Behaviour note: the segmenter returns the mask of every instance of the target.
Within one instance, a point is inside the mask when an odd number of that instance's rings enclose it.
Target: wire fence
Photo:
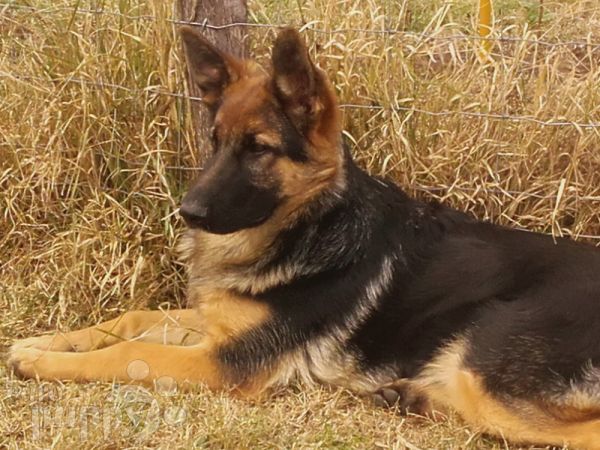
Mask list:
[[[339,106],[344,109],[357,109],[377,111],[390,110],[398,112],[415,113],[436,117],[457,116],[468,118],[499,120],[518,122],[528,122],[547,127],[555,127],[568,126],[583,130],[600,128],[600,122],[581,122],[564,119],[558,120],[547,120],[525,115],[519,115],[495,112],[457,111],[448,110],[431,111],[421,108],[395,105],[391,106],[385,106],[374,104],[369,105],[349,103],[343,103]],[[314,21],[301,26],[300,31],[308,31],[331,34],[355,32],[378,34],[400,34],[423,40],[440,40],[444,41],[465,40],[482,40],[500,42],[515,42],[552,47],[566,47],[585,48],[593,51],[600,50],[600,42],[584,41],[574,41],[552,42],[539,39],[522,38],[509,36],[489,37],[484,37],[476,35],[463,35],[439,36],[434,33],[417,33],[400,30],[388,29],[341,28],[335,29],[321,29],[314,27]],[[0,77],[45,82],[54,82],[83,84],[100,88],[108,88],[122,90],[132,93],[151,93],[201,102],[202,98],[187,95],[183,93],[171,92],[155,87],[149,87],[142,89],[137,89],[106,82],[70,77],[57,79],[37,77],[16,73],[0,72]],[[0,11],[3,12],[10,9],[25,10],[38,13],[69,12],[73,14],[98,15],[108,15],[131,20],[141,20],[156,21],[161,19],[152,15],[132,15],[105,9],[91,9],[76,7],[51,7],[45,8],[9,3],[0,3]],[[275,24],[240,22],[217,25],[210,24],[207,19],[201,22],[170,19],[162,19],[176,25],[190,25],[218,31],[234,27],[279,29],[291,25],[287,24]]]
[[[396,35],[422,42],[434,41],[441,42],[464,41],[485,41],[501,43],[517,43],[535,45],[550,48],[563,48],[584,49],[588,52],[600,51],[600,43],[589,40],[552,41],[535,38],[508,36],[483,36],[468,34],[441,35],[437,33],[422,33],[386,28],[378,29],[370,28],[335,28],[329,29],[319,28],[316,22],[310,22],[298,27],[299,31],[330,35],[353,32],[377,35]],[[432,111],[415,107],[392,105],[341,103],[340,107],[347,110],[365,110],[377,112],[390,111],[438,117],[455,116],[465,118],[529,123],[542,127],[572,127],[580,131],[591,130],[595,132],[600,126],[600,122],[585,122],[570,120],[564,118],[547,120],[527,115],[518,115],[495,112],[484,112],[453,110]],[[163,21],[175,25],[188,25],[216,31],[239,27],[271,29],[275,30],[290,26],[290,24],[239,22],[215,25],[206,20],[200,21],[189,21],[158,17],[153,15],[138,15],[100,8],[96,9],[60,6],[43,7],[0,2],[0,16],[9,10],[19,10],[42,14],[68,12],[74,15],[102,15],[137,21]],[[19,73],[0,71],[0,78],[45,83],[78,84],[102,90],[119,90],[135,95],[145,95],[149,94],[172,97],[200,103],[203,99],[178,92],[171,92],[155,85],[142,88],[133,88],[113,83],[68,76],[63,78],[48,78]],[[505,196],[513,200],[530,198],[534,199],[554,201],[560,198],[560,194],[543,194],[534,192],[509,190],[498,187],[428,186],[412,185],[411,189],[443,196],[453,193],[464,193],[469,194],[486,193]],[[195,172],[202,168],[164,165],[165,169]],[[582,196],[574,194],[577,201],[600,202],[600,196]],[[600,235],[572,234],[576,237],[600,241]],[[116,189],[120,194],[130,194],[123,190]]]
[[[389,29],[349,28],[351,27],[328,29],[317,28],[316,22],[309,22],[298,28],[300,32],[311,32],[323,34],[341,34],[353,32],[381,35],[401,35],[422,40],[463,41],[483,40],[488,41],[525,43],[550,47],[568,47],[591,48],[592,51],[600,48],[600,42],[586,41],[565,41],[553,42],[540,39],[534,39],[509,36],[493,36],[485,37],[477,35],[468,35],[460,34],[445,36],[441,36],[435,33],[419,33],[395,29]],[[108,15],[130,20],[156,21],[161,20],[177,25],[186,25],[195,26],[216,31],[225,29],[242,27],[253,28],[279,29],[290,26],[298,26],[291,24],[278,24],[243,22],[239,22],[217,25],[209,23],[208,19],[201,21],[189,21],[174,19],[161,19],[152,15],[133,15],[111,10],[82,8],[77,6],[73,7],[52,7],[42,8],[11,3],[0,3],[0,9],[20,9],[38,13],[69,12],[80,15]]]
[[[529,116],[498,113],[473,112],[465,111],[431,111],[414,107],[371,105],[366,105],[347,103],[343,103],[338,106],[343,109],[357,109],[377,111],[391,110],[391,111],[422,114],[435,117],[456,116],[471,118],[511,121],[516,122],[528,122],[547,127],[571,126],[580,129],[593,129],[600,128],[600,122],[582,122],[563,120],[544,120]],[[125,91],[132,94],[140,94],[149,93],[184,99],[192,101],[202,102],[202,98],[188,95],[183,93],[171,92],[156,87],[138,88],[131,88],[116,84],[73,77],[61,78],[47,78],[32,76],[24,74],[0,71],[0,77],[50,83],[82,84],[102,89],[113,89]]]

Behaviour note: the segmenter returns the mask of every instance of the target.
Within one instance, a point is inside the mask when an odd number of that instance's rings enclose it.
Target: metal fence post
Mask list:
[[[480,56],[484,59],[489,59],[489,54],[492,47],[492,42],[490,39],[486,39],[490,34],[492,30],[493,10],[492,0],[479,0],[479,28],[478,26],[479,36],[482,38]]]

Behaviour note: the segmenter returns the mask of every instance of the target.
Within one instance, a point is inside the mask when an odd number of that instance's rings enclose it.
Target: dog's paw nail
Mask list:
[[[387,408],[389,406],[386,401],[384,397],[379,393],[373,393],[371,397],[373,404],[377,407],[383,408]]]
[[[383,388],[380,392],[382,397],[384,398],[388,406],[392,406],[396,404],[398,401],[400,397],[399,393],[396,390],[387,388]]]
[[[431,407],[430,403],[426,396],[416,388],[413,384],[404,380],[398,380],[398,381],[382,386],[372,394],[373,401],[375,405],[388,408],[392,407],[397,409],[398,412],[404,415],[410,413],[417,415],[425,415],[429,414]]]

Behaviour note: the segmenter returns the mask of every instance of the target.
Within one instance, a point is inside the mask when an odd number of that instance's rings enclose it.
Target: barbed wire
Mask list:
[[[544,120],[529,116],[490,112],[448,111],[431,111],[416,107],[399,106],[366,105],[350,103],[342,103],[338,106],[343,109],[358,109],[376,111],[384,111],[388,110],[397,112],[416,113],[436,117],[458,116],[479,119],[502,120],[516,122],[527,122],[546,127],[571,126],[579,129],[593,129],[600,128],[600,122],[582,122],[563,120]],[[0,71],[0,77],[52,83],[83,84],[89,86],[105,89],[111,89],[122,90],[132,94],[150,93],[201,102],[203,98],[188,95],[183,93],[172,92],[156,87],[132,88],[108,82],[88,80],[76,77],[58,78],[47,78],[23,74]]]
[[[485,41],[502,42],[525,43],[550,47],[574,47],[587,48],[591,47],[593,51],[600,49],[600,42],[584,41],[552,41],[512,36],[486,36],[459,34],[440,36],[435,33],[420,33],[403,30],[392,29],[354,28],[350,27],[326,29],[315,27],[316,21],[310,22],[301,26],[290,24],[277,24],[242,22],[235,22],[219,25],[210,24],[207,19],[203,21],[190,21],[167,18],[163,19],[152,15],[135,15],[104,9],[95,9],[72,7],[52,7],[42,8],[11,3],[0,3],[0,8],[5,10],[10,9],[49,13],[66,11],[81,15],[107,15],[132,20],[158,21],[162,20],[177,25],[186,25],[195,26],[216,31],[239,27],[254,28],[279,29],[290,26],[296,27],[302,32],[308,31],[321,34],[341,34],[353,32],[380,35],[399,35],[424,40],[449,41]]]
[[[399,35],[414,39],[442,41],[481,41],[522,43],[552,47],[575,47],[591,49],[593,51],[600,49],[600,43],[589,41],[555,41],[509,36],[485,36],[458,34],[444,36],[434,33],[421,33],[392,29],[344,28],[325,29],[316,27],[317,22],[309,22],[298,29],[302,32],[311,32],[323,34],[337,34],[354,32],[381,35]],[[349,103],[341,103],[340,108],[347,109],[415,113],[438,117],[451,116],[519,122],[528,122],[543,126],[555,127],[562,126],[571,126],[581,129],[593,129],[600,128],[600,122],[580,122],[564,120],[545,120],[529,116],[490,112],[452,111],[431,111],[415,107],[397,106],[368,105]],[[67,11],[73,14],[86,15],[106,15],[131,20],[158,21],[162,20],[175,25],[188,25],[216,31],[239,27],[273,29],[280,29],[291,25],[243,22],[236,22],[219,25],[212,24],[207,21],[188,21],[167,18],[163,19],[152,15],[133,15],[111,10],[70,7],[51,7],[43,8],[12,3],[0,3],[0,14],[8,9],[23,10],[39,13],[55,13]],[[133,94],[149,93],[194,101],[202,101],[202,97],[196,97],[181,93],[167,91],[159,87],[133,88],[108,82],[89,80],[75,77],[57,78],[47,78],[0,71],[0,77],[51,83],[82,84],[103,89],[121,90]],[[445,196],[458,193],[488,193],[507,196],[514,200],[526,198],[533,198],[543,200],[556,200],[558,195],[485,187],[437,186],[412,185],[409,190]],[[195,172],[203,169],[197,167],[191,167],[164,165],[165,169]],[[566,236],[600,241],[600,236],[573,233],[568,230]],[[600,196],[576,196],[577,201],[600,201]],[[124,195],[132,193],[116,188],[109,189]],[[136,164],[132,166],[149,166],[142,163]]]
[[[117,193],[127,197],[138,197],[136,196],[146,197],[150,194],[163,199],[170,199],[172,203],[176,203],[176,199],[172,198],[169,193],[163,193],[148,189],[136,190],[127,190],[115,187],[110,187],[92,186],[86,185],[85,188],[108,195],[113,193]],[[404,189],[408,191],[412,190],[433,193],[447,190],[446,195],[453,193],[453,191],[469,191],[488,192],[491,190],[484,188],[439,187],[430,187],[410,185]],[[562,237],[576,239],[600,240],[600,235],[582,234],[574,232],[570,230],[561,230],[562,235],[557,235],[543,231],[536,231],[520,226],[512,226],[513,229],[534,233],[540,233],[557,237]],[[72,184],[65,182],[50,182],[53,187],[68,187]],[[175,166],[164,166],[162,167],[183,170],[190,169],[190,168]],[[512,192],[499,189],[496,192],[507,194]],[[172,216],[178,213],[178,208],[167,215]],[[555,196],[544,196],[540,198],[555,199]],[[148,165],[139,163],[141,164],[133,164],[139,167]],[[198,168],[191,168],[194,170],[202,170]],[[598,196],[595,200],[600,200]],[[527,194],[523,192],[518,194]]]
[[[507,196],[512,200],[532,199],[557,201],[557,194],[542,194],[537,192],[519,191],[512,190],[499,187],[487,187],[483,186],[471,187],[452,185],[446,185],[428,186],[413,183],[409,185],[409,189],[441,196],[459,193],[466,193],[473,194],[482,193]],[[593,202],[600,202],[600,195],[581,195],[576,191],[567,188],[562,198],[573,198],[578,201]],[[177,170],[191,172],[200,172],[204,170],[204,166],[191,167],[187,166],[160,165],[160,169]],[[151,169],[158,168],[153,164],[146,162],[127,161],[127,166],[135,168],[134,170],[142,168]],[[45,152],[48,148],[42,145],[37,145],[32,147]],[[68,185],[69,183],[58,182],[52,184],[63,185]],[[124,168],[123,171],[129,171],[129,168]]]
[[[142,89],[128,87],[112,83],[87,80],[75,77],[54,79],[11,73],[0,71],[0,77],[6,77],[25,80],[82,84],[98,88],[122,90],[134,94],[150,93],[194,101],[202,101],[201,97],[190,96],[185,94],[166,91],[159,88],[150,87]],[[394,107],[389,109],[408,112],[414,112],[437,116],[459,115],[500,120],[528,121],[547,126],[563,126],[570,125],[582,128],[600,128],[600,123],[554,122],[549,122],[525,116],[513,116],[502,114],[465,112],[461,111],[444,111],[438,112],[423,110],[418,108],[400,107]],[[472,193],[480,192],[507,196],[514,200],[518,198],[533,198],[541,200],[556,200],[556,194],[540,194],[532,192],[508,190],[497,188],[446,186],[412,186],[411,188],[418,191],[436,194],[442,193],[449,194],[453,192]],[[341,104],[341,108],[351,108],[385,110],[384,106],[372,105]],[[163,168],[170,170],[179,170],[192,172],[201,171],[201,167],[172,166],[168,165]],[[578,196],[577,199],[581,201],[600,201],[600,196]],[[145,164],[138,164],[139,168]]]

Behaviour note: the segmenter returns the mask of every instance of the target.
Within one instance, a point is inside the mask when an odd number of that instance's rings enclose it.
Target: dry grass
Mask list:
[[[195,166],[188,102],[155,91],[184,92],[183,74],[169,2],[157,0],[105,1],[104,7],[130,15],[153,15],[158,20],[141,20],[110,15],[74,14],[66,0],[15,3],[48,9],[42,12],[0,7],[0,260],[0,346],[12,339],[57,328],[68,329],[91,324],[133,307],[183,304],[184,276],[173,249],[182,226],[174,212],[192,172],[181,168]],[[509,41],[494,46],[494,63],[483,64],[476,58],[475,42],[467,40],[427,40],[405,33],[380,35],[356,31],[324,34],[306,31],[315,58],[334,79],[342,102],[385,106],[383,110],[346,110],[346,128],[358,159],[370,172],[391,176],[416,195],[441,198],[480,217],[507,224],[564,235],[600,235],[600,130],[574,127],[543,127],[531,122],[496,120],[452,115],[440,117],[394,110],[396,106],[439,111],[495,112],[553,120],[600,122],[600,51],[599,47],[545,46]],[[37,384],[0,377],[0,448],[83,448],[165,447],[261,448],[265,447],[338,448],[506,448],[504,443],[472,434],[455,419],[440,424],[401,419],[388,412],[375,410],[347,393],[319,388],[293,388],[265,404],[252,405],[201,391],[187,396],[151,394],[163,409],[179,405],[188,413],[183,423],[164,423],[145,439],[130,417],[132,400],[120,401],[121,391],[106,400],[112,388],[106,385],[46,387],[52,392],[41,395]],[[439,37],[472,33],[475,1],[310,0],[252,1],[252,21],[299,24],[315,20],[317,28],[369,28],[432,33]],[[595,0],[546,1],[541,22],[537,1],[497,0],[497,32],[516,37],[553,41],[584,40],[600,43],[600,8]],[[72,414],[106,406],[110,419],[106,429],[91,420],[86,435],[82,420],[60,418],[60,408]],[[261,61],[266,59],[274,30],[252,29],[248,39]],[[35,434],[36,414],[45,410],[51,417],[43,422],[38,439]]]
[[[346,392],[321,388],[293,387],[263,403],[254,404],[201,390],[192,394],[167,396],[138,390],[128,397],[107,385],[62,386],[16,382],[10,384],[7,396],[0,401],[3,412],[0,423],[6,430],[0,440],[0,447],[13,449],[32,448],[52,448],[70,450],[74,448],[137,448],[186,449],[196,448],[249,449],[314,448],[367,449],[451,449],[462,448],[468,450],[506,448],[502,442],[475,434],[455,418],[439,424],[415,418],[403,418],[389,411],[374,408]],[[2,388],[8,384],[3,379]]]

